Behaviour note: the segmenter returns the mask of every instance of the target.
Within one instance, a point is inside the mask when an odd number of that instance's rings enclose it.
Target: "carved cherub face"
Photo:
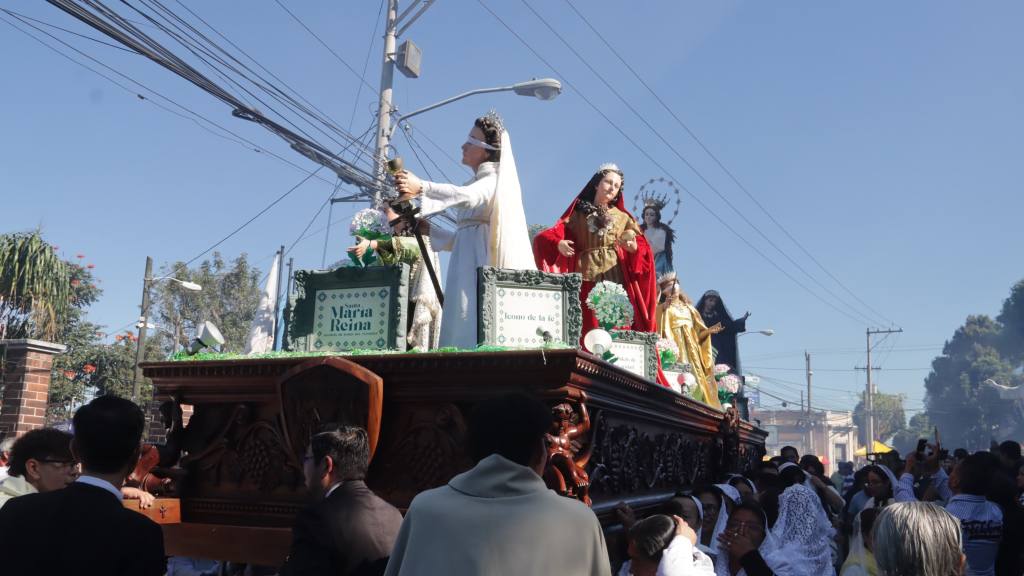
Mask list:
[[[553,410],[557,418],[562,421],[567,421],[571,418],[572,414],[572,408],[567,404],[563,404],[556,405]]]

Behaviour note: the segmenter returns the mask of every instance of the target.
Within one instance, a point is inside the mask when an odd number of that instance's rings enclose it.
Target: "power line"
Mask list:
[[[641,154],[673,180],[679,182],[677,178],[656,160],[604,112],[599,108],[563,74],[546,59],[482,0],[476,1],[537,58],[563,80],[564,84],[572,90]],[[710,215],[751,249],[793,282],[820,301],[857,324],[861,324],[863,320],[854,316],[821,297],[817,292],[813,291],[787,271],[731,226],[702,200],[687,188],[683,187],[685,192]]]
[[[53,28],[78,37],[89,40],[93,42],[132,54],[138,54],[135,51],[94,38],[90,36],[78,33],[56,25],[39,20],[1,7],[0,10],[13,17],[15,17],[22,21],[31,21],[48,27]]]
[[[289,16],[312,36],[355,76],[360,79],[361,83],[369,88],[376,94],[378,94],[377,90],[365,80],[364,75],[358,72],[319,36],[290,10],[278,0],[274,0],[277,5],[289,15]]]
[[[63,52],[57,48],[7,20],[3,19],[6,23],[69,61],[90,71],[139,99],[147,102],[169,113],[194,123],[200,128],[209,133],[242,146],[251,151],[262,154],[266,154],[304,173],[308,173],[308,170],[277,154],[258,145],[233,131],[185,106],[86,53],[44,30],[16,16],[22,23],[47,36],[84,57],[173,106],[183,111],[184,113],[177,112],[131,89],[107,75]],[[214,127],[221,131],[234,137],[232,138],[216,132],[205,126],[202,122]],[[318,176],[323,182],[332,183]]]
[[[676,121],[684,130],[715,163],[736,185],[788,238],[830,278],[847,293],[866,308],[880,318],[891,324],[896,324],[872,307],[859,297],[834,275],[795,238],[739,180],[703,142],[691,129],[653,89],[639,74],[634,66],[630,65],[610,43],[606,38],[606,34],[598,31],[584,14],[578,10],[571,0],[565,0],[574,13],[582,20],[593,33],[612,53],[624,66]]]
[[[770,238],[766,234],[707,179],[695,166],[614,87],[597,69],[540,14],[533,7],[527,0],[520,0],[569,51],[595,76],[600,80],[609,91],[613,94],[666,146],[722,201],[766,242],[808,278],[838,302],[861,317],[869,324],[873,324],[874,320],[860,312],[859,308],[851,305],[812,275],[800,264]]]
[[[759,370],[780,371],[803,372],[807,369],[803,368],[769,367],[761,366],[745,366],[744,368]],[[883,368],[876,366],[872,368],[876,368],[886,371],[928,371],[932,369],[931,367],[921,368]],[[813,372],[855,372],[859,370],[855,368],[847,369],[814,368]]]

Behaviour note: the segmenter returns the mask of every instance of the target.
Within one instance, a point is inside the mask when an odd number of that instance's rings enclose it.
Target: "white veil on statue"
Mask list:
[[[501,154],[498,166],[497,182],[490,220],[491,245],[490,258],[490,265],[498,268],[536,270],[522,199],[522,193],[508,131],[502,129],[500,149]]]

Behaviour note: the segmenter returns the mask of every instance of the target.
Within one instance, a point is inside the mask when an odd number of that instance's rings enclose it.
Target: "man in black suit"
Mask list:
[[[313,437],[304,459],[304,474],[314,502],[296,517],[290,555],[281,570],[281,576],[327,575],[350,576],[382,575],[402,521],[402,516],[397,509],[374,494],[364,483],[369,459],[369,445],[366,431],[360,427],[344,426],[322,432]]]
[[[76,411],[73,421],[72,452],[82,465],[82,474],[77,481],[60,490],[23,496],[8,501],[0,511],[0,571],[13,575],[65,576],[69,574],[102,574],[106,576],[163,576],[166,568],[162,531],[156,523],[142,515],[122,507],[120,487],[138,460],[141,439],[145,423],[142,411],[132,401],[112,396],[102,396]]]

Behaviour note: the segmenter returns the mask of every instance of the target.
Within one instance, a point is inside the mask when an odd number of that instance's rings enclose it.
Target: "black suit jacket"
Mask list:
[[[46,493],[26,495],[9,500],[0,509],[0,573],[7,575],[67,576],[73,574],[116,576],[161,576],[166,570],[162,531],[158,524],[140,514],[125,508],[117,497],[102,488],[76,482],[61,490]]]
[[[281,576],[366,576],[383,574],[389,556],[402,522],[401,512],[377,496],[361,481],[346,481],[337,487],[327,498],[308,507],[296,517],[290,554],[281,571]]]

